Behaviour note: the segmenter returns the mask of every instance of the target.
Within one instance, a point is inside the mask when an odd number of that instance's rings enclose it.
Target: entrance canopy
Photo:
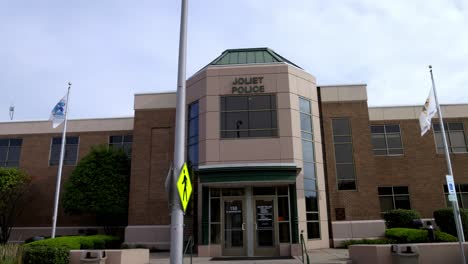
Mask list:
[[[269,183],[295,183],[297,174],[302,170],[293,163],[246,163],[244,164],[223,164],[199,166],[198,171],[200,182],[205,185],[234,183],[236,184]]]

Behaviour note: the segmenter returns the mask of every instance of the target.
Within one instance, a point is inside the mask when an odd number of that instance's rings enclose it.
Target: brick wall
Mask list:
[[[376,219],[380,218],[379,204],[376,185],[377,185],[376,176],[369,124],[369,118],[367,105],[367,101],[357,101],[359,102],[322,103],[322,116],[324,140],[325,160],[327,172],[327,189],[329,196],[329,202],[330,218],[333,222],[337,219],[335,215],[335,208],[345,208],[345,212],[346,220],[359,220]],[[346,190],[338,191],[337,185],[335,164],[334,149],[332,134],[332,119],[344,117],[349,118],[351,127],[355,168],[357,188],[357,190]]]
[[[175,109],[158,109],[154,110],[139,110],[135,111],[132,166],[132,173],[130,185],[130,196],[128,222],[129,225],[166,225],[170,224],[168,198],[165,188],[165,180],[171,163],[173,159],[175,115]]]
[[[445,201],[443,187],[446,181],[445,177],[447,170],[445,155],[436,153],[436,149],[434,137],[432,129],[421,138],[420,133],[419,120],[387,120],[385,121],[372,121],[371,124],[399,124],[404,151],[404,155],[400,156],[376,156],[375,161],[377,184],[380,186],[408,186],[410,197],[411,208],[420,212],[423,217],[432,217],[433,211],[440,208],[445,207]],[[452,164],[456,183],[468,183],[468,153],[460,153],[456,154],[451,154]],[[468,119],[444,119],[445,122],[460,122],[464,123],[465,133],[465,140],[467,140]]]
[[[27,192],[25,199],[26,204],[21,214],[15,223],[15,226],[49,227],[52,223],[52,218],[58,166],[49,166],[50,145],[52,137],[60,137],[61,133],[55,134],[40,134],[22,135],[2,136],[2,138],[23,138],[20,160],[20,168],[22,169],[32,177],[31,189]],[[90,150],[93,145],[108,144],[110,135],[118,135],[131,134],[131,131],[113,131],[110,132],[67,133],[67,136],[79,136],[80,140],[78,152],[78,160],[85,156]],[[85,216],[71,216],[64,213],[60,203],[58,215],[57,226],[89,226],[96,225],[94,216],[89,215]],[[61,190],[63,191],[63,187],[75,166],[63,166]]]

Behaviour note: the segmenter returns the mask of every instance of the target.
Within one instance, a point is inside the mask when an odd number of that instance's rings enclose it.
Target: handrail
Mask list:
[[[307,251],[307,247],[305,243],[303,233],[305,231],[301,230],[300,239],[301,247],[302,263],[305,263],[305,262],[304,255],[304,251],[305,253],[306,258],[307,262],[306,263],[308,264],[310,264],[310,259]]]
[[[183,254],[184,258],[186,254],[188,248],[190,247],[190,264],[192,264],[192,260],[193,252],[194,241],[193,236],[190,236],[187,242],[187,244],[184,250]]]

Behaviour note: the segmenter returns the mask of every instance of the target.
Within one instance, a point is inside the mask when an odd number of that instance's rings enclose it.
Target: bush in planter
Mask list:
[[[454,236],[457,236],[457,232],[453,214],[453,209],[451,208],[443,208],[445,209],[441,209],[434,211],[433,215],[437,225],[441,231],[445,232]],[[460,213],[465,237],[468,237],[468,210],[464,209],[460,209]]]
[[[57,248],[59,247],[68,248],[69,250],[88,249],[115,249],[120,247],[120,239],[117,237],[105,235],[95,235],[93,236],[67,236],[59,237],[52,239],[46,239],[33,242],[27,244],[28,247],[44,246],[49,247],[53,247]]]
[[[380,238],[378,239],[367,239],[353,240],[349,240],[343,241],[342,246],[344,248],[349,248],[349,246],[353,245],[364,244],[368,245],[375,244],[393,244],[397,242],[393,240],[386,238]]]
[[[424,243],[429,242],[428,231],[424,229],[397,228],[393,228],[391,229],[386,229],[385,234],[386,238],[394,240],[398,243]],[[457,238],[449,234],[440,231],[436,231],[435,234],[436,238],[435,242],[453,242],[458,241]]]
[[[26,246],[24,252],[23,264],[69,264],[69,249],[62,247],[40,246]]]
[[[413,221],[421,218],[420,214],[417,211],[413,210],[399,209],[396,209],[385,212],[383,216],[386,224],[387,228],[410,228],[414,227],[414,225]]]

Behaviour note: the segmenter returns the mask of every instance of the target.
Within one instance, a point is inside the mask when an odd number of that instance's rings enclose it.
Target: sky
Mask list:
[[[432,64],[440,103],[468,103],[468,1],[464,0],[328,0],[195,0],[189,0],[187,67],[187,78],[221,54],[224,50],[234,48],[269,47],[316,77],[318,85],[367,83],[368,101],[369,106],[408,105],[423,105],[431,86],[428,64]],[[137,0],[133,1],[109,0],[28,0],[0,0],[0,121],[9,121],[9,106],[15,105],[14,120],[48,120],[52,108],[66,93],[68,81],[72,82],[70,97],[70,118],[120,117],[133,115],[133,97],[135,93],[176,91],[180,12],[181,0]]]

